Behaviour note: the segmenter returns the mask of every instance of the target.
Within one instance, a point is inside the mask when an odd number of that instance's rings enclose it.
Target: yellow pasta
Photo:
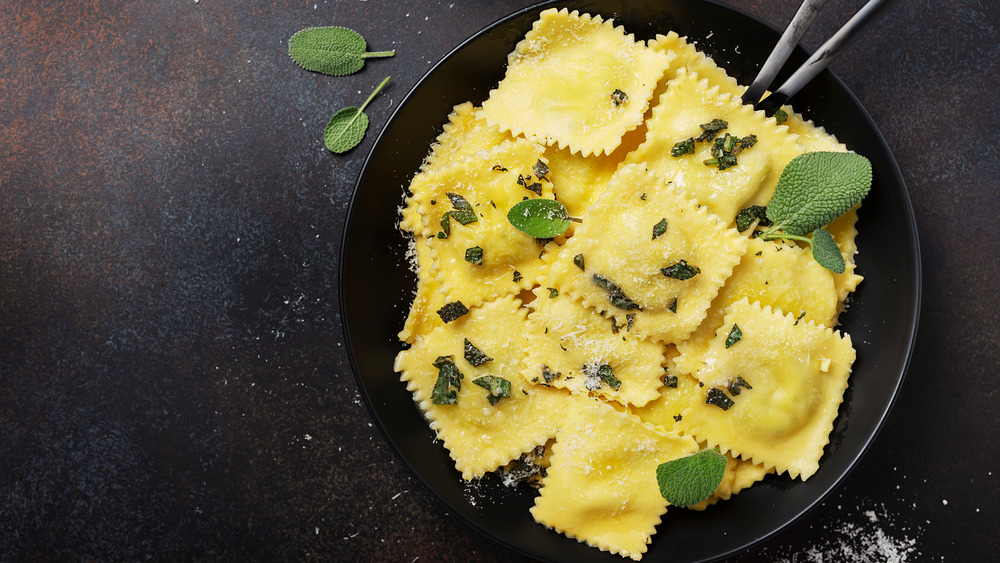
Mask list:
[[[451,301],[458,300],[470,307],[495,297],[513,294],[529,286],[538,276],[543,263],[540,257],[543,247],[533,238],[515,229],[506,218],[507,209],[525,197],[552,197],[551,183],[532,177],[533,166],[542,158],[541,146],[521,139],[503,143],[431,174],[422,175],[411,185],[412,199],[417,202],[422,224],[421,236],[426,237],[438,284]],[[455,196],[461,196],[474,212],[476,221],[464,224],[455,218]],[[483,257],[477,261],[466,259],[469,249],[479,249]],[[537,193],[521,184],[537,185]],[[447,221],[449,233],[443,233]]]
[[[679,370],[676,365],[675,361],[678,354],[676,347],[671,346],[666,354],[665,369],[662,380],[663,384],[659,390],[659,397],[640,407],[634,407],[629,410],[644,422],[651,424],[667,432],[673,432],[682,414],[694,399],[698,381],[690,375]]]
[[[747,249],[740,262],[713,301],[706,318],[692,335],[677,346],[682,353],[678,368],[684,373],[693,373],[695,367],[687,363],[706,348],[724,322],[723,318],[731,304],[746,298],[785,313],[791,313],[801,321],[812,321],[825,326],[832,326],[840,309],[835,282],[837,275],[817,264],[807,249],[780,242],[765,242],[758,238],[748,240]]]
[[[592,393],[625,405],[641,406],[658,397],[663,373],[664,345],[634,336],[628,324],[619,326],[613,319],[609,319],[575,301],[571,297],[548,288],[539,287],[535,291],[536,297],[529,305],[531,309],[526,334],[528,339],[525,379],[538,384],[567,389],[579,394]],[[610,376],[609,380],[601,380],[602,365]]]
[[[604,550],[638,560],[645,551],[668,504],[660,494],[655,479],[648,478],[660,463],[692,453],[698,449],[697,443],[691,438],[664,433],[628,414],[619,412],[607,404],[577,394],[563,411],[548,471],[531,512],[537,521],[569,536]]]
[[[438,136],[422,166],[422,171],[427,171],[460,161],[479,152],[501,144],[505,141],[514,139],[510,135],[502,133],[499,128],[488,124],[480,108],[469,102],[465,102],[454,107],[448,121],[444,126],[442,134]]]
[[[570,215],[578,217],[583,214],[591,204],[593,197],[605,187],[620,163],[620,159],[602,155],[593,155],[585,157],[566,148],[547,147],[545,153],[550,172],[548,177],[556,188],[555,198],[565,204]]]
[[[805,247],[782,241],[765,241],[733,228],[740,209],[768,203],[784,165],[805,151],[848,151],[834,136],[786,106],[784,123],[740,103],[743,87],[684,38],[670,31],[645,44],[598,16],[546,9],[508,58],[507,73],[480,108],[471,102],[456,105],[408,189],[398,226],[412,237],[417,289],[399,338],[410,345],[396,357],[395,368],[466,481],[496,470],[512,480],[527,459],[544,468],[531,514],[538,523],[596,548],[637,560],[645,553],[668,506],[657,485],[658,465],[706,448],[717,448],[728,458],[722,480],[710,496],[689,508],[704,511],[775,473],[805,480],[815,473],[841,403],[855,355],[849,336],[833,330],[849,296],[863,279],[855,270],[857,207],[827,226],[846,261],[846,272],[837,275],[819,266]],[[516,229],[506,215],[517,202],[538,197],[560,201],[573,221],[564,234],[539,240]],[[738,138],[750,138],[734,164],[711,166],[711,141],[693,143],[693,154],[671,155],[673,147],[717,118]]]
[[[552,283],[589,306],[616,318],[620,324],[632,323],[639,334],[666,343],[676,343],[686,338],[703,319],[711,302],[745,250],[746,239],[727,227],[705,209],[661,180],[647,173],[640,164],[621,167],[605,190],[600,193],[570,240],[559,253],[559,257],[549,271]],[[683,262],[688,267],[698,269],[698,273],[686,280],[664,275],[662,270]],[[664,234],[653,237],[654,227],[665,220]],[[614,300],[615,292],[609,284],[616,286],[627,300]],[[584,269],[574,262],[582,255]]]
[[[623,135],[641,124],[654,88],[672,57],[648,48],[608,20],[604,21],[598,16],[581,15],[575,11],[550,9],[542,12],[532,29],[509,56],[506,76],[482,106],[488,120],[515,135],[522,135],[587,155],[598,153],[610,154],[620,143]]]
[[[395,362],[396,369],[456,463],[456,467],[465,479],[471,479],[496,469],[555,436],[556,422],[565,396],[557,390],[525,384],[519,375],[523,368],[523,335],[514,328],[524,324],[524,313],[516,299],[508,297],[474,308],[466,315],[419,337],[411,348],[400,353]],[[454,404],[434,404],[432,394],[440,369],[434,365],[439,357],[449,357],[464,376]],[[475,378],[487,375],[506,378],[511,384],[510,396],[491,404],[488,390],[472,383]],[[492,359],[481,366],[473,366],[464,356],[466,340]]]
[[[735,97],[741,96],[745,88],[730,76],[709,57],[697,50],[695,46],[672,30],[665,35],[659,34],[649,43],[649,47],[654,50],[674,55],[665,75],[672,80],[682,68],[687,73],[694,73],[707,80],[712,87],[717,87],[720,91]]]
[[[427,239],[423,237],[416,237],[413,243],[413,251],[416,256],[417,270],[417,288],[403,328],[398,335],[399,339],[406,342],[412,343],[415,337],[428,333],[434,328],[443,324],[442,320],[436,311],[445,305],[445,296],[440,290],[440,284],[436,281],[432,267],[430,253],[427,243]]]
[[[706,206],[726,223],[732,222],[740,209],[751,204],[768,202],[785,165],[801,152],[793,137],[784,126],[778,126],[773,118],[742,104],[739,98],[702,78],[695,72],[680,69],[658,102],[647,125],[646,141],[627,157],[627,162],[643,163],[652,172],[672,181],[700,203]],[[672,156],[671,151],[676,142],[701,134],[700,125],[720,118],[728,123],[728,131],[739,137],[756,135],[756,144],[740,153],[738,166],[723,170],[702,164],[712,157],[709,143],[700,143],[696,152],[678,157]]]
[[[790,475],[807,479],[816,471],[845,390],[855,354],[850,337],[810,322],[796,323],[793,314],[784,315],[745,299],[731,305],[721,328],[707,350],[691,362],[698,366],[693,375],[703,384],[678,425],[681,431],[722,450]],[[730,347],[725,344],[734,324],[742,333],[742,338]]]

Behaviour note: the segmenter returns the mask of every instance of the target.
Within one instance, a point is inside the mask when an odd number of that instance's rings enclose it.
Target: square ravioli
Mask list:
[[[684,362],[699,357],[723,323],[723,317],[731,304],[744,298],[783,313],[790,313],[802,321],[811,321],[824,326],[832,326],[838,314],[839,304],[835,284],[836,274],[820,266],[806,249],[783,241],[764,241],[759,238],[750,238],[744,255],[714,300],[704,321],[688,339],[677,346],[684,358],[679,368],[689,374],[696,368]]]
[[[554,389],[528,385],[520,378],[524,358],[523,335],[518,328],[525,323],[525,311],[518,300],[507,296],[472,309],[468,313],[417,338],[412,347],[399,353],[394,367],[455,462],[464,479],[469,480],[496,469],[554,437],[559,414],[565,404],[566,394]],[[486,377],[503,379],[509,387],[504,398],[488,385],[497,379],[479,380]],[[445,390],[454,394],[452,403],[438,404],[433,398],[443,384]],[[451,364],[441,362],[446,357]]]
[[[680,68],[655,107],[647,124],[648,131],[645,142],[629,155],[625,162],[644,162],[649,170],[671,180],[701,204],[706,206],[728,224],[734,220],[739,210],[751,204],[766,204],[770,199],[784,166],[802,152],[785,126],[777,125],[774,118],[741,103],[740,98],[724,92],[695,73]],[[736,164],[725,168],[707,163],[713,161],[712,145],[728,133],[743,140],[753,135],[757,141],[736,155]],[[705,125],[717,119],[724,121],[727,126],[713,140],[697,141]],[[686,140],[693,141],[690,153],[673,156],[675,144]]]
[[[553,187],[547,179],[534,177],[534,167],[542,157],[542,147],[519,138],[477,153],[458,163],[418,176],[411,185],[412,201],[417,202],[420,218],[420,235],[426,237],[436,278],[449,301],[460,300],[468,307],[502,295],[514,294],[530,286],[544,264],[540,257],[544,249],[538,240],[514,228],[507,219],[507,213],[512,206],[526,197],[551,197]]]
[[[612,553],[638,560],[645,551],[668,504],[660,493],[656,475],[657,465],[696,452],[699,445],[691,438],[662,432],[631,415],[620,412],[608,404],[580,395],[573,395],[560,423],[551,457],[551,463],[531,512],[536,521],[578,540]]]
[[[624,134],[634,129],[642,122],[655,86],[670,62],[672,55],[655,51],[636,41],[610,20],[604,21],[599,17],[552,8],[542,12],[532,28],[509,56],[506,74],[483,106],[487,119],[515,136],[520,135],[586,155],[598,153],[610,154],[619,145]]]
[[[536,298],[528,304],[532,311],[529,315],[524,379],[533,383],[568,389],[575,393],[585,395],[589,393],[627,405],[642,406],[658,396],[663,374],[664,348],[662,344],[636,337],[628,325],[618,326],[614,319],[610,319],[572,299],[569,295],[560,295],[552,289],[540,287],[534,290]]]
[[[669,344],[682,341],[700,324],[712,300],[746,249],[747,239],[734,229],[728,228],[705,209],[660,179],[647,173],[642,165],[627,165],[619,169],[605,190],[598,194],[567,244],[563,246],[549,271],[551,283],[561,291],[567,291],[585,304],[615,318],[619,324],[634,323],[633,329],[643,336]]]
[[[855,356],[850,337],[810,322],[796,322],[793,314],[785,315],[744,299],[732,305],[716,337],[699,357],[686,363],[699,366],[693,375],[703,384],[677,427],[678,431],[751,461],[805,480],[815,473],[841,403]]]

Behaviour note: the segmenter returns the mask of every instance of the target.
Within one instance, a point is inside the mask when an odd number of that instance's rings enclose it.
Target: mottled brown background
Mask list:
[[[0,560],[69,559],[241,560],[508,561],[520,558],[457,520],[409,475],[374,428],[349,369],[337,306],[338,249],[353,183],[376,134],[404,94],[437,60],[480,27],[531,2],[194,0],[6,0],[0,3]],[[842,544],[881,535],[913,560],[986,560],[1000,551],[998,432],[998,181],[1000,6],[991,0],[904,1],[831,67],[872,114],[898,161],[912,198],[920,234],[924,288],[917,352],[897,405],[870,452],[837,492],[799,522],[741,556],[737,561],[842,559]],[[350,77],[334,79],[299,70],[286,56],[287,38],[302,27],[336,24],[355,27],[375,49],[397,49],[397,55]],[[373,128],[361,146],[343,157],[322,147],[322,126],[337,107],[359,104],[386,73],[393,81],[368,110]],[[797,8],[794,0],[730,0],[725,2],[783,27]],[[804,43],[813,49],[863,2],[832,0]]]

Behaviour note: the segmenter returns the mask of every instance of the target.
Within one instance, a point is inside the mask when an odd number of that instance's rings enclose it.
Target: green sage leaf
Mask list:
[[[668,222],[667,218],[663,218],[653,226],[652,233],[652,239],[654,240],[665,233],[667,228]]]
[[[461,387],[461,380],[465,377],[458,369],[453,360],[453,356],[439,356],[432,364],[439,369],[439,373],[431,395],[433,403],[438,405],[455,404],[457,401],[457,392]]]
[[[387,76],[372,93],[360,108],[350,107],[342,109],[335,113],[326,126],[324,133],[324,144],[331,151],[338,154],[346,152],[358,145],[366,133],[369,123],[369,119],[363,112],[374,97],[384,86],[388,81],[390,77]]]
[[[505,378],[489,375],[472,380],[473,383],[488,390],[489,394],[487,398],[491,405],[495,405],[501,398],[510,398],[511,386],[511,382]]]
[[[781,230],[788,234],[802,236],[826,225],[860,203],[871,188],[872,178],[871,162],[860,154],[837,152],[813,152],[799,155],[786,165],[780,177],[773,196],[767,207],[767,216],[774,224],[770,231]]]
[[[366,42],[360,34],[348,28],[333,26],[308,28],[295,33],[289,40],[288,55],[304,69],[329,75],[340,76],[351,74],[363,68],[366,58],[394,56],[394,51],[366,52],[367,47]]]
[[[436,312],[444,323],[449,323],[463,316],[469,312],[469,309],[460,301],[456,301],[447,303],[439,309]]]
[[[725,411],[732,407],[736,403],[719,388],[712,388],[707,392],[706,399],[706,404],[712,405],[720,408]]]
[[[727,462],[726,456],[712,449],[706,449],[687,456],[660,464],[657,468],[656,475],[661,494],[670,504],[680,507],[690,507],[710,497],[720,485],[724,475]]]
[[[743,335],[741,330],[737,324],[734,324],[725,342],[725,348],[729,348],[737,343],[741,340]]]
[[[571,222],[565,207],[561,202],[555,200],[543,198],[523,200],[512,206],[507,215],[508,221],[516,228],[522,232],[536,238],[551,238],[564,233],[569,226]]]
[[[700,268],[686,263],[683,259],[672,265],[660,269],[661,274],[667,277],[680,280],[687,280],[692,278],[700,273]]]
[[[475,367],[478,367],[488,362],[492,361],[492,358],[488,356],[466,338],[464,341],[464,357],[469,363]]]
[[[605,277],[598,274],[592,274],[592,281],[601,288],[609,292],[608,299],[614,306],[624,310],[629,310],[642,309],[639,305],[626,296],[623,290],[618,286]]]
[[[741,210],[736,217],[736,224],[738,232],[742,232],[749,228],[753,221],[757,218],[759,227],[766,227],[772,224],[767,218],[766,212],[767,210],[765,206],[756,205],[752,205]]]
[[[846,265],[842,254],[831,233],[823,229],[816,229],[812,235],[812,255],[815,261],[825,268],[837,274],[842,274],[846,269]]]
[[[465,260],[470,263],[474,265],[482,265],[483,259],[483,250],[480,246],[475,246],[466,249],[465,254]]]

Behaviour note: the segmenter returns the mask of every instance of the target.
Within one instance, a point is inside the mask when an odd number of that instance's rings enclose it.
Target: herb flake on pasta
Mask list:
[[[464,357],[469,363],[475,367],[478,367],[488,362],[492,361],[492,358],[488,356],[466,338],[464,341]]]
[[[489,392],[488,399],[491,405],[496,405],[499,400],[510,397],[511,387],[510,381],[504,378],[491,375],[487,375],[472,380],[472,383],[484,388]]]

